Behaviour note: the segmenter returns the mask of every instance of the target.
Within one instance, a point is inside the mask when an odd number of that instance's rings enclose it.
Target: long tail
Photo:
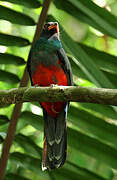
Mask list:
[[[49,169],[53,169],[61,167],[64,163],[66,159],[67,143],[66,125],[66,118],[67,110],[65,110],[59,113],[56,118],[51,117],[44,109],[44,142],[43,155],[42,166],[42,170]]]

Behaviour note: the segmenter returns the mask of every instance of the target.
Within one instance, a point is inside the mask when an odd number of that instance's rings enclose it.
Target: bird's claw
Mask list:
[[[39,87],[39,85],[37,84],[35,84],[34,87]]]
[[[55,84],[51,84],[50,87],[57,87],[59,85]]]

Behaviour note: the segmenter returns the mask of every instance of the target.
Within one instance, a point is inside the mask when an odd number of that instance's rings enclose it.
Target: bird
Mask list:
[[[72,74],[71,66],[67,56],[62,46],[62,44],[60,40],[60,35],[59,26],[58,22],[48,22],[44,24],[44,25],[39,38],[38,38],[32,46],[31,50],[30,51],[28,60],[27,64],[27,68],[32,86],[38,86],[45,87],[54,85],[63,86],[69,86],[73,85]],[[47,169],[52,170],[59,168],[64,165],[64,164],[66,160],[67,142],[67,128],[66,126],[67,114],[69,106],[69,102],[40,102],[40,104],[43,110],[44,124],[44,141],[43,150],[42,165],[42,169],[43,171]]]

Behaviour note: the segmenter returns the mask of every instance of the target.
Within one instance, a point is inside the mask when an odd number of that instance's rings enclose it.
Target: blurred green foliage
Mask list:
[[[72,179],[91,180],[112,180],[117,171],[117,142],[116,138],[117,134],[117,108],[111,106],[83,103],[71,103],[71,104],[68,116],[68,146],[67,161],[62,168],[51,172],[42,172],[41,167],[41,162],[43,142],[43,124],[42,111],[38,103],[24,103],[18,124],[16,134],[13,145],[12,145],[10,158],[8,162],[5,180],[39,180],[37,179],[44,180]],[[101,1],[97,0],[93,1],[89,0],[81,1],[83,0],[58,0],[53,0],[48,13],[48,21],[58,21],[60,25],[60,37],[64,48],[68,56],[72,66],[74,82],[77,85],[95,87],[117,88],[117,73],[116,69],[117,65],[117,13],[117,4],[116,0],[109,0]],[[9,89],[18,87],[23,73],[35,30],[37,20],[42,8],[43,0],[15,0],[2,0],[0,3],[0,89]],[[0,155],[2,152],[2,146],[4,141],[14,105],[11,105],[0,109]]]

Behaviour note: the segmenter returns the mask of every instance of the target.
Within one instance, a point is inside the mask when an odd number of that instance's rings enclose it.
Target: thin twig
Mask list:
[[[9,155],[10,151],[10,148],[12,144],[15,133],[18,120],[18,118],[20,114],[22,106],[22,103],[18,103],[20,104],[16,104],[13,111],[10,123],[8,129],[7,135],[5,140],[4,142],[3,149],[0,161],[0,180],[3,180],[5,173],[6,168]],[[45,20],[46,20],[47,13],[51,0],[44,0],[43,6],[38,22],[35,34],[33,40],[33,44],[37,38],[38,39],[43,25]],[[27,86],[28,81],[28,77],[27,68],[25,68],[23,76],[21,81],[20,86],[21,87]]]

